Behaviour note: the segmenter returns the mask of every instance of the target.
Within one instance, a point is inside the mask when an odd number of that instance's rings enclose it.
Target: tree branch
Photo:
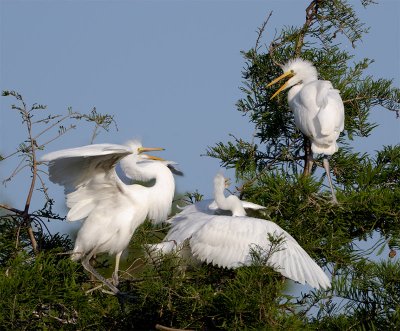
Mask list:
[[[159,324],[156,324],[155,327],[155,329],[165,331],[193,331],[195,330],[185,329],[179,329],[167,327]]]

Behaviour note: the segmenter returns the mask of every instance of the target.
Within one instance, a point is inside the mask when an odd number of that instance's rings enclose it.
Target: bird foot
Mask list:
[[[112,281],[113,285],[117,287],[119,283],[119,279],[118,274],[119,273],[113,272],[112,277]]]
[[[336,196],[333,195],[331,201],[332,204],[334,205],[338,205],[339,204],[337,198],[336,200]]]

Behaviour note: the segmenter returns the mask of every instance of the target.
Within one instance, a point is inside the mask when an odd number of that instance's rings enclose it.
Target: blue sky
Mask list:
[[[239,89],[242,83],[241,72],[245,63],[239,51],[251,49],[256,39],[256,30],[271,11],[274,11],[266,30],[264,42],[268,42],[282,26],[303,24],[308,1],[113,1],[34,1],[0,0],[0,89],[18,90],[28,104],[39,103],[48,105],[49,113],[64,113],[70,105],[76,111],[84,112],[96,107],[99,112],[114,115],[119,130],[100,134],[96,142],[122,143],[132,138],[140,138],[145,146],[160,146],[167,149],[160,156],[178,162],[185,176],[177,179],[178,192],[198,190],[208,198],[212,193],[212,178],[219,169],[218,161],[201,155],[207,147],[229,139],[228,133],[250,140],[254,129],[235,108],[235,104],[242,95]],[[399,87],[400,69],[400,25],[399,21],[400,3],[395,0],[386,0],[365,10],[357,1],[353,1],[360,17],[371,29],[354,51],[357,60],[366,57],[376,60],[367,73],[376,77],[392,78]],[[372,117],[380,126],[371,138],[354,141],[354,146],[359,151],[372,153],[383,145],[400,143],[400,120],[396,120],[394,114],[377,109]],[[17,114],[10,110],[11,98],[0,97],[0,153],[7,156],[26,136],[26,132]],[[11,183],[0,188],[1,197],[18,208],[22,208],[28,186],[29,176],[22,174]],[[47,147],[47,151],[89,144],[91,133],[87,126],[83,126]],[[0,163],[0,177],[5,179],[16,164],[17,158]],[[64,201],[61,188],[51,184],[50,191],[56,199],[58,208],[63,208]],[[342,46],[352,48],[347,43]]]

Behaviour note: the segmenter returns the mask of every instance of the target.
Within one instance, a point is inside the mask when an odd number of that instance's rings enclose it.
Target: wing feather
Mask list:
[[[42,157],[42,161],[49,161],[49,177],[52,182],[64,186],[66,197],[66,203],[70,210],[67,216],[67,220],[74,221],[86,218],[94,209],[98,204],[112,197],[116,194],[121,193],[120,181],[115,172],[115,165],[119,160],[132,153],[131,149],[127,146],[111,144],[96,144],[75,148],[62,150],[50,153]]]
[[[266,207],[261,205],[256,204],[251,202],[241,200],[242,204],[242,206],[246,209],[251,209],[255,210],[266,209]]]
[[[319,121],[321,128],[321,134],[326,136],[330,136],[335,132],[343,130],[344,112],[344,108],[342,100],[340,96],[339,91],[332,88],[331,84],[329,84],[331,88],[327,89],[327,88],[323,90],[319,93],[317,98],[324,99],[319,105],[320,108],[317,117]]]
[[[214,216],[211,221],[206,222],[193,233],[190,240],[190,245],[192,249],[193,255],[202,261],[206,261],[222,267],[235,268],[243,265],[247,265],[251,264],[251,247],[260,247],[262,250],[261,254],[269,254],[271,247],[271,243],[268,238],[268,234],[272,234],[278,237],[282,236],[284,240],[281,247],[277,251],[273,251],[272,255],[268,257],[267,264],[274,268],[285,276],[302,284],[307,283],[316,288],[321,287],[325,288],[329,286],[329,280],[323,271],[287,232],[282,229],[276,224],[266,220],[244,217]]]
[[[89,182],[96,172],[107,172],[112,169],[117,161],[133,152],[127,147],[122,145],[110,144],[96,144],[57,151],[44,155],[41,160],[49,162],[49,177],[52,182],[65,186],[67,190],[72,189],[79,185]]]
[[[312,140],[312,149],[313,153],[330,155],[336,152],[338,148],[336,141],[344,127],[344,106],[339,91],[334,89],[330,81],[318,80],[306,84],[293,99],[288,103],[293,111],[297,127],[307,136]]]
[[[207,200],[185,207],[183,211],[171,218],[171,229],[163,241],[174,241],[178,250],[188,239],[192,255],[199,260],[222,267],[233,268],[252,264],[252,249],[261,249],[260,255],[267,264],[286,277],[303,284],[307,283],[316,288],[327,288],[331,285],[329,279],[324,272],[290,234],[271,221],[244,216],[240,217],[235,217],[223,215],[214,215],[214,210],[209,208],[211,200]],[[269,235],[282,239],[278,248],[272,248]],[[162,246],[154,246],[155,250],[160,247],[164,252],[173,250],[173,245],[168,244],[166,249]]]
[[[319,81],[316,102],[319,108],[317,116],[317,120],[319,128],[318,136],[316,137],[313,152],[318,153],[322,153],[330,155],[336,152],[338,148],[336,142],[341,132],[344,128],[344,106],[338,90],[334,89],[329,81]]]

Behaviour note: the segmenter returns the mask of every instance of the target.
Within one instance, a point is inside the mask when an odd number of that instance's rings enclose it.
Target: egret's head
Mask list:
[[[289,61],[289,62],[282,66],[283,74],[275,79],[266,86],[269,87],[278,82],[284,78],[289,78],[272,96],[270,99],[272,99],[276,96],[282,91],[295,85],[301,83],[306,83],[318,79],[318,74],[316,69],[310,61],[304,60],[300,58],[296,58]]]
[[[126,177],[139,181],[147,182],[155,178],[154,175],[155,171],[153,170],[160,162],[164,162],[165,160],[161,158],[146,154],[145,152],[150,151],[159,151],[164,149],[162,148],[151,148],[143,147],[140,141],[136,140],[133,140],[126,142],[126,146],[128,146],[131,154],[125,157],[120,160],[120,165]]]
[[[218,173],[214,178],[214,186],[215,188],[224,189],[229,187],[230,186],[230,182],[229,178],[225,178],[222,173]]]
[[[214,187],[217,188],[221,188],[221,187],[225,188],[225,180],[224,176],[220,173],[217,173],[215,177],[214,178]]]
[[[133,156],[140,156],[141,160],[142,159],[163,160],[165,160],[164,159],[153,156],[146,154],[142,154],[142,153],[154,151],[163,151],[164,149],[165,148],[151,147],[143,147],[140,141],[138,140],[127,141],[127,145],[131,148]]]

